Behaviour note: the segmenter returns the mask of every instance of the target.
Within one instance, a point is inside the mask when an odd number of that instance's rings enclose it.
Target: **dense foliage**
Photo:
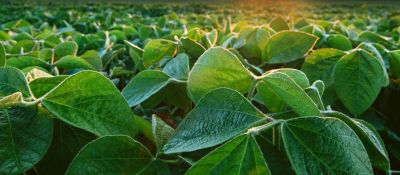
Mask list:
[[[34,6],[2,5],[0,16],[0,174],[79,174],[324,174],[391,174],[400,169],[400,113],[398,107],[400,100],[400,16],[394,7],[356,5],[300,6],[294,11],[284,8],[292,4],[277,4],[269,6],[153,5],[92,5],[79,6]]]

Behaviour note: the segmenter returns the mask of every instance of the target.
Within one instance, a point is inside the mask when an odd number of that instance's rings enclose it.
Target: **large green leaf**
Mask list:
[[[263,157],[262,151],[253,136],[249,135],[241,135],[219,147],[195,163],[186,173],[188,175],[196,175],[201,174],[205,175],[236,174],[246,174],[263,175],[267,175],[271,174]]]
[[[38,78],[30,82],[29,85],[33,95],[37,98],[39,98],[43,96],[47,93],[49,92],[56,87],[67,78],[69,77],[65,75],[59,75],[61,76],[48,77],[44,77]]]
[[[203,54],[197,61],[189,74],[188,85],[188,90],[192,99],[196,102],[206,93],[211,90],[221,87],[225,87],[233,89],[238,91],[244,93],[248,92],[253,82],[253,78],[252,73],[247,70],[236,56],[227,50],[219,47],[214,47],[216,48],[211,48],[204,52]]]
[[[340,34],[333,34],[328,36],[326,41],[326,45],[330,48],[339,49],[337,50],[347,51],[352,49],[352,44],[350,40],[345,36]]]
[[[16,92],[21,92],[23,95],[28,96],[30,95],[29,90],[24,74],[19,70],[15,68],[11,67],[1,67],[0,70],[0,97],[2,97],[10,95]]]
[[[173,57],[176,52],[176,50],[177,44],[171,41],[162,39],[157,39],[149,41],[144,47],[143,60],[143,64],[146,68],[157,62],[165,56]]]
[[[125,87],[122,91],[122,93],[125,98],[128,102],[130,106],[135,106],[143,102],[158,92],[167,85],[171,82],[177,82],[179,81],[173,78],[163,72],[156,70],[146,70],[137,74]]]
[[[249,28],[242,29],[240,33],[239,34],[239,40],[244,40],[244,44],[239,50],[243,55],[245,57],[248,59],[252,58],[261,59],[262,55],[262,52],[265,47],[266,43],[267,42],[270,35],[268,31],[260,27],[247,27]]]
[[[179,40],[181,41],[180,48],[178,49],[182,50],[193,58],[196,59],[201,56],[206,49],[199,43],[189,38],[185,37],[184,37]]]
[[[89,63],[85,60],[79,57],[75,56],[68,55],[68,56],[63,57],[59,60],[54,63],[58,68],[66,69],[67,70],[81,68],[79,69],[91,70],[95,70],[95,68]]]
[[[390,164],[388,155],[384,145],[379,135],[375,129],[369,124],[362,121],[358,121],[350,118],[342,113],[334,111],[329,111],[324,113],[324,115],[337,118],[341,120],[347,124],[357,135],[363,143],[368,153],[370,159],[373,166],[378,168],[388,173],[390,170]]]
[[[56,60],[57,60],[63,57],[68,55],[72,56],[76,56],[76,55],[78,51],[78,46],[76,42],[71,41],[67,41],[59,44],[54,48],[54,56]]]
[[[292,61],[303,58],[314,46],[318,39],[316,36],[307,33],[301,32],[287,31],[283,31],[278,33],[271,36],[265,46],[263,53],[263,59],[269,63],[274,64],[282,63],[286,63]]]
[[[101,71],[102,69],[102,60],[98,52],[94,50],[90,50],[86,52],[83,55],[79,56],[88,63],[94,68],[98,71]]]
[[[151,154],[143,145],[138,142],[127,136],[105,136],[95,140],[84,147],[79,153],[73,160],[68,169],[66,175],[76,175],[99,174],[141,174],[152,162],[154,158]]]
[[[71,76],[65,80],[59,85],[45,96],[41,101],[46,108],[64,122],[93,133],[100,136],[104,135],[123,134],[131,136],[135,136],[137,130],[135,126],[133,114],[124,98],[110,80],[98,73],[90,71],[83,71]]]
[[[47,113],[42,109],[38,109],[35,107],[29,107],[25,108],[19,107],[0,110],[0,174],[20,174],[32,168],[45,154],[51,143],[53,129],[52,120],[49,118]]]
[[[21,56],[19,57],[15,57],[7,59],[7,66],[14,67],[22,70],[23,69],[29,67],[35,66],[43,68],[49,68],[48,62],[47,64],[44,60],[35,57],[29,56]]]
[[[293,167],[297,174],[355,174],[364,175],[373,174],[372,167],[366,150],[357,135],[343,122],[338,119],[334,118],[306,117],[301,117],[288,120],[281,125],[281,131],[286,151]]]
[[[380,91],[382,83],[384,79],[383,75],[383,70],[380,62],[373,56],[367,52],[363,50],[356,50],[340,59],[337,64],[334,71],[335,90],[339,98],[344,105],[353,115],[358,116],[370,107],[376,98]]]
[[[0,67],[4,67],[6,64],[6,52],[4,47],[3,44],[0,43]]]
[[[187,55],[185,54],[179,54],[169,62],[167,63],[163,69],[163,72],[176,79],[181,80],[187,80],[190,69],[189,66],[189,59]]]
[[[280,16],[277,17],[270,22],[269,26],[274,30],[278,32],[281,31],[285,30],[289,30],[289,26],[285,19],[284,19]]]
[[[258,85],[258,90],[259,94],[263,97],[264,101],[275,100],[267,93],[272,92],[289,106],[298,114],[301,116],[319,116],[321,115],[317,105],[313,101],[301,87],[290,77],[284,73],[276,72],[272,73],[262,77]]]
[[[223,88],[219,88],[208,93],[200,100],[198,104],[185,118],[180,124],[177,129],[176,132],[164,147],[164,152],[167,153],[188,152],[217,145],[241,133],[252,126],[264,120],[265,120],[263,114],[256,109],[251,103],[238,92],[231,89]]]
[[[309,79],[313,82],[317,80],[321,80],[328,86],[332,85],[334,81],[334,69],[338,60],[343,56],[345,55],[345,53],[339,50],[334,49],[330,48],[325,48],[321,49],[318,49],[313,52],[307,57],[306,57],[305,61],[302,66],[301,70],[307,75]]]

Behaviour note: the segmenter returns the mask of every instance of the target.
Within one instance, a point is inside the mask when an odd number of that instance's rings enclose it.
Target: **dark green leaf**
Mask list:
[[[294,169],[297,174],[355,174],[364,175],[373,174],[372,167],[366,151],[362,143],[354,132],[343,122],[335,118],[304,117],[287,120],[281,127],[281,131],[286,151]]]
[[[353,115],[358,116],[370,107],[378,95],[380,91],[382,82],[384,78],[383,75],[383,70],[380,62],[373,56],[367,52],[363,50],[356,50],[340,59],[337,64],[334,71],[335,90],[339,98],[344,105]]]
[[[45,98],[41,100],[42,104],[52,113],[64,122],[93,133],[99,136],[117,134],[125,134],[134,137],[137,131],[134,121],[133,114],[127,103],[116,87],[112,83],[110,80],[98,73],[90,71],[83,71],[71,76],[65,80],[59,85],[45,96]]]
[[[264,115],[260,112],[245,98],[238,92],[227,88],[226,88],[219,88],[208,93],[200,100],[198,104],[185,118],[180,124],[176,131],[176,132],[164,147],[164,152],[167,153],[188,152],[214,146],[223,142],[241,133],[252,126],[264,120],[265,120]]]
[[[139,174],[147,168],[152,162],[154,158],[151,154],[143,145],[138,142],[127,136],[105,136],[95,140],[84,147],[79,153],[73,160],[68,169],[66,175],[76,175],[99,174]]]
[[[256,141],[252,136],[248,135],[241,135],[219,147],[201,159],[192,166],[186,173],[188,175],[209,174],[207,175],[234,174],[246,174],[263,175],[267,175],[271,174],[266,163],[264,159],[260,148]]]
[[[227,50],[220,47],[214,47],[216,48],[211,48],[204,52],[202,56],[196,62],[189,74],[188,85],[188,90],[192,99],[196,102],[206,93],[211,90],[221,87],[225,87],[233,89],[238,91],[244,93],[248,92],[253,82],[253,77],[252,73],[245,68],[236,56]]]
[[[283,31],[278,33],[271,36],[266,44],[265,48],[263,52],[263,60],[264,60],[271,64],[285,63],[297,60],[302,58],[313,48],[316,43],[318,39],[316,36],[307,33],[301,32],[287,31]]]
[[[51,142],[53,129],[52,120],[49,118],[47,113],[42,108],[30,107],[27,108],[16,107],[0,110],[0,174],[18,174],[23,173],[33,167],[44,155],[49,147]]]

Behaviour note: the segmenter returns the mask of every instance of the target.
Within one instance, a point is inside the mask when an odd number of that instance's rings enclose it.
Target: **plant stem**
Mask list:
[[[248,129],[247,133],[252,134],[257,134],[261,132],[269,129],[274,127],[274,126],[278,125],[284,121],[282,120],[274,120],[270,122],[260,126],[249,128],[251,129]]]

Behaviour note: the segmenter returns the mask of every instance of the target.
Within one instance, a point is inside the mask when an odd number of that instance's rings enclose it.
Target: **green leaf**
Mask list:
[[[7,59],[7,66],[14,67],[22,70],[23,69],[27,67],[30,67],[35,66],[45,68],[49,68],[49,64],[44,61],[38,58],[30,56],[19,56],[21,57],[16,57]]]
[[[344,114],[339,112],[333,111],[324,112],[324,115],[337,118],[344,122],[355,132],[362,142],[368,153],[369,158],[373,166],[382,170],[389,174],[390,168],[390,164],[388,155],[383,142],[379,135],[373,126],[363,121],[359,120],[359,121],[352,119]]]
[[[187,55],[185,54],[180,54],[167,63],[163,69],[163,72],[174,78],[178,80],[187,80],[190,68],[189,67],[189,59]]]
[[[262,52],[265,47],[266,43],[267,42],[270,35],[270,33],[266,30],[262,28],[258,27],[247,27],[249,28],[242,29],[240,33],[239,34],[239,40],[243,39],[245,42],[243,46],[239,50],[243,55],[245,57],[248,59],[253,58],[261,59],[262,55]]]
[[[66,42],[64,42],[57,45],[54,49],[54,54],[55,60],[57,60],[65,56],[69,56],[68,55],[72,56],[76,56],[78,50],[78,46],[76,42],[70,41]]]
[[[52,113],[64,122],[93,133],[99,136],[117,134],[123,134],[134,137],[137,131],[134,121],[133,114],[127,103],[116,87],[112,83],[110,80],[98,73],[90,71],[82,71],[66,79],[59,85],[45,96],[45,98],[41,100],[41,103]]]
[[[273,21],[270,22],[269,26],[274,30],[277,32],[285,30],[289,30],[289,26],[286,21],[286,20],[279,16],[280,17],[276,17]]]
[[[241,133],[258,123],[265,120],[264,115],[260,112],[245,98],[238,92],[234,90],[225,88],[219,88],[208,93],[200,100],[198,104],[185,118],[180,124],[176,130],[176,132],[163,148],[164,152],[170,154],[168,153],[188,152],[210,147],[217,145]]]
[[[80,57],[92,66],[95,70],[100,71],[101,71],[103,66],[102,64],[102,60],[98,52],[94,50],[90,50],[88,51],[87,51],[82,55]]]
[[[316,36],[307,33],[301,32],[287,31],[283,31],[278,33],[271,36],[266,44],[265,48],[263,52],[263,60],[264,60],[271,64],[285,63],[297,60],[302,58],[313,48],[316,43],[318,39]]]
[[[193,58],[196,59],[201,56],[206,49],[199,43],[191,39],[186,37],[183,37],[180,39],[181,43],[180,48],[178,49],[182,49],[182,50]]]
[[[310,86],[310,83],[306,75],[306,74],[299,70],[290,68],[282,68],[278,69],[274,69],[268,72],[268,73],[272,74],[273,73],[277,73],[277,72],[286,74],[288,76],[293,79],[296,83],[297,84],[304,89]]]
[[[262,151],[256,141],[252,136],[248,135],[242,135],[235,138],[221,146],[217,148],[195,163],[186,173],[186,175],[191,175],[206,174],[210,175],[231,174],[246,174],[263,175],[267,175],[271,174],[263,157]]]
[[[384,78],[381,63],[373,56],[367,52],[363,50],[356,50],[347,55],[342,57],[338,62],[335,68],[334,72],[335,90],[339,98],[344,105],[353,115],[358,116],[370,107],[378,95],[380,91],[382,82]]]
[[[16,92],[20,92],[25,96],[30,96],[29,88],[27,84],[27,82],[23,73],[19,70],[13,67],[1,67],[0,70],[0,97],[2,97],[10,95]]]
[[[188,90],[191,97],[197,103],[201,97],[206,93],[211,90],[221,87],[231,88],[240,92],[241,93],[245,93],[249,91],[251,86],[253,82],[253,77],[252,73],[245,68],[237,57],[233,54],[227,50],[220,47],[214,47],[216,48],[211,48],[204,52],[202,56],[196,62],[189,74],[188,85]]]
[[[307,57],[306,58],[304,63],[303,64],[301,69],[307,76],[312,82],[319,80],[321,80],[328,86],[332,85],[334,81],[334,69],[336,65],[336,64],[341,57],[345,55],[345,53],[339,50],[334,49],[330,48],[325,48],[321,49],[318,49],[313,52]]]
[[[125,87],[122,91],[122,94],[128,102],[131,107],[139,104],[143,102],[158,92],[168,84],[171,82],[175,82],[179,81],[172,78],[168,75],[163,72],[156,70],[146,70],[137,74]]]
[[[387,38],[373,32],[368,31],[364,31],[358,36],[358,40],[362,42],[378,43],[381,44],[387,48],[394,48],[395,46],[395,44],[389,39],[391,38]]]
[[[173,57],[176,52],[176,50],[177,44],[171,41],[162,39],[157,39],[149,41],[144,47],[143,60],[143,64],[146,68],[157,62],[166,56]]]
[[[52,142],[50,147],[45,156],[41,159],[39,163],[35,165],[35,169],[39,175],[46,175],[65,174],[66,170],[76,154],[83,148],[86,144],[95,139],[94,135],[90,133],[67,124],[58,120],[54,120],[54,129]]]
[[[6,65],[6,52],[4,47],[3,44],[0,43],[0,67],[5,67]]]
[[[347,51],[352,49],[352,44],[350,40],[346,37],[344,35],[338,34],[332,34],[334,35],[329,35],[326,41],[326,45],[331,48],[338,49],[338,50]]]
[[[68,169],[65,175],[76,175],[99,174],[141,174],[152,162],[154,158],[151,154],[143,145],[138,142],[127,136],[104,136],[93,141],[86,145],[73,160]]]
[[[49,92],[57,86],[67,78],[69,76],[62,75],[61,76],[49,77],[44,77],[38,78],[30,82],[29,85],[33,95],[37,98],[39,98],[43,96],[47,93]]]
[[[153,115],[152,118],[152,132],[155,139],[155,142],[158,149],[161,150],[164,145],[173,134],[174,133],[174,129],[170,127],[170,126],[160,119],[155,115]]]
[[[305,117],[289,119],[281,125],[281,132],[286,151],[293,167],[297,174],[358,174],[362,175],[373,174],[371,163],[370,163],[367,152],[362,143],[354,132],[343,122],[335,118]]]
[[[264,99],[264,101],[275,100],[275,99],[268,98],[265,96],[269,91],[272,92],[294,110],[298,114],[301,116],[320,116],[321,114],[317,106],[313,101],[301,87],[290,77],[283,73],[277,72],[275,73],[267,74],[266,76],[262,77],[258,85],[258,89],[259,93]],[[269,89],[267,91],[263,89]]]
[[[61,59],[54,63],[58,68],[67,69],[65,70],[75,69],[79,68],[89,70],[95,70],[95,68],[89,63],[83,59],[79,57],[75,56],[71,56],[69,55],[67,56],[61,58]]]
[[[23,108],[19,107],[0,110],[0,174],[20,174],[30,169],[43,157],[51,143],[53,126],[51,120],[43,109],[38,109],[34,107]]]

